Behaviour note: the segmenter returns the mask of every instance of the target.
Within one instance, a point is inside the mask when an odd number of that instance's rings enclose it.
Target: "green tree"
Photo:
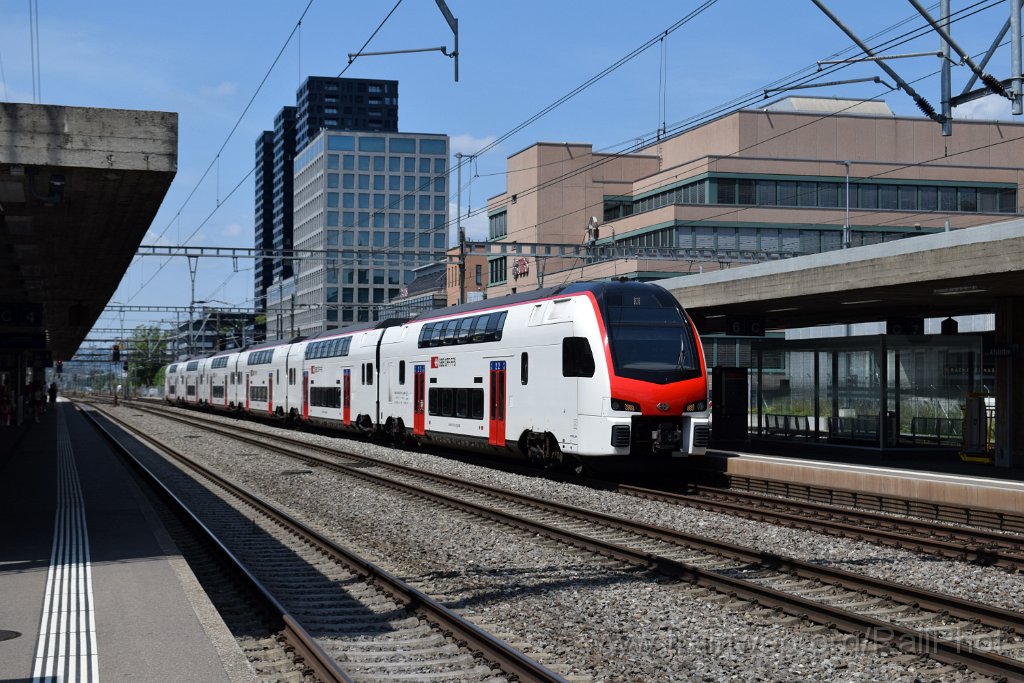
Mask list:
[[[162,369],[169,361],[169,345],[171,333],[154,326],[141,325],[136,327],[127,343],[128,349],[127,361],[129,376],[134,384],[152,386],[158,383]]]

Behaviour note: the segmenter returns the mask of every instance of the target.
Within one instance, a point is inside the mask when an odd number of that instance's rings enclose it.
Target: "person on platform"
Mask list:
[[[57,399],[58,389],[56,382],[52,382],[50,386],[48,391],[49,397],[49,401],[51,404],[55,404]]]

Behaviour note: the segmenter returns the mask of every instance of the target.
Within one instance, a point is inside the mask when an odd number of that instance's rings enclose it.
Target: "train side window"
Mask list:
[[[476,321],[471,341],[475,343],[483,342],[486,337],[486,330],[490,316],[489,313],[475,317]]]
[[[430,339],[430,346],[434,347],[442,345],[442,336],[444,328],[444,324],[441,322],[435,322],[433,326]]]
[[[595,372],[595,364],[589,341],[584,337],[567,337],[563,339],[562,352],[562,377],[593,377]]]
[[[360,380],[361,378],[361,384],[365,385],[366,383],[366,366],[365,364],[361,364],[361,375]]]
[[[441,393],[441,408],[440,412],[442,416],[453,416],[453,400],[452,389],[445,388],[439,390]]]
[[[529,358],[528,353],[524,352],[521,355],[521,385],[528,385],[529,362]]]
[[[405,385],[406,367],[406,362],[402,359],[399,364],[399,385]]]
[[[473,319],[470,317],[460,319],[457,335],[457,344],[463,344],[471,342],[471,338],[473,323]]]
[[[502,312],[497,314],[492,314],[488,322],[484,341],[500,341],[502,337],[502,329],[507,313],[508,312]]]
[[[373,385],[374,377],[373,365],[374,364],[370,363],[365,364],[366,385]]]
[[[433,323],[426,323],[421,328],[418,340],[418,347],[421,348],[428,346],[434,325]]]
[[[429,414],[435,416],[439,415],[439,389],[430,389],[428,393],[428,410]]]
[[[469,390],[460,388],[460,389],[455,390],[455,416],[462,418],[469,417],[469,399],[468,394]]]
[[[471,411],[471,417],[474,419],[483,419],[484,415],[484,394],[483,389],[470,389]]]
[[[458,320],[450,320],[445,323],[444,330],[443,345],[451,345],[455,343],[457,329],[459,322]]]

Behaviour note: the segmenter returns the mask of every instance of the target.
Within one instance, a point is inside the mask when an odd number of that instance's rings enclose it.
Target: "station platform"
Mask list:
[[[704,472],[783,481],[815,487],[841,489],[869,494],[1017,514],[1024,514],[1024,470],[961,461],[955,449],[946,448],[892,449],[862,448],[816,443],[756,440],[758,441],[713,444],[706,455],[690,459],[689,465]]]
[[[250,680],[251,673],[243,656],[122,461],[71,402],[58,399],[38,420],[11,427],[0,427],[0,597],[0,682],[25,681],[235,681]]]

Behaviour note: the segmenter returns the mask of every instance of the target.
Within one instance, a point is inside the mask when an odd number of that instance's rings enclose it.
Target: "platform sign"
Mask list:
[[[765,336],[765,322],[763,317],[757,316],[727,316],[726,321],[726,334],[729,336],[746,336],[761,337]]]
[[[43,310],[41,304],[21,303],[0,303],[0,327],[41,327],[43,324]]]

